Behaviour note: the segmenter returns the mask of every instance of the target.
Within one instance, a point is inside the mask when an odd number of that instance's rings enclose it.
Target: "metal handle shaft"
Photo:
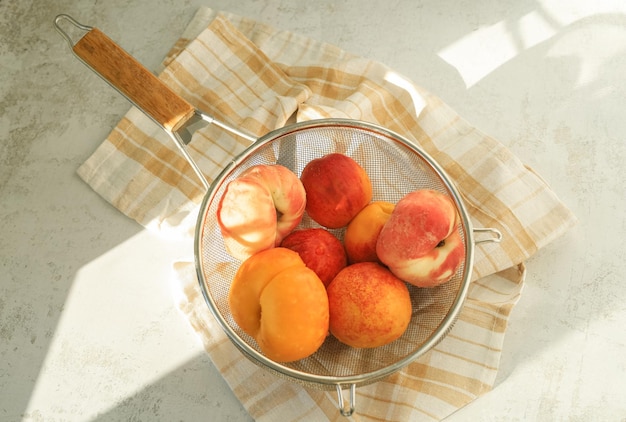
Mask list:
[[[185,123],[194,113],[194,107],[173,91],[134,58],[98,29],[80,24],[67,15],[59,15],[55,20],[56,27],[71,47],[74,54],[96,73],[104,79],[130,101],[166,130],[172,132]],[[61,20],[66,20],[86,32],[75,44],[71,38],[60,26]]]

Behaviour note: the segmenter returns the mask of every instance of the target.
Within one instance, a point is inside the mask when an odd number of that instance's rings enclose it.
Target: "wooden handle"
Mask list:
[[[122,93],[128,99],[167,130],[174,131],[194,114],[194,107],[174,92],[135,59],[97,28],[93,28],[82,37],[73,47],[73,52],[86,63],[97,73]]]

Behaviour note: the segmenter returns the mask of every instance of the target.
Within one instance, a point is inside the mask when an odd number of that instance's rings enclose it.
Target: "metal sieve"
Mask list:
[[[98,30],[78,23],[66,15],[58,15],[54,23],[79,58],[164,129],[176,143],[208,189],[200,207],[195,234],[195,262],[200,287],[209,309],[233,344],[252,362],[285,379],[319,389],[336,389],[338,399],[338,407],[342,415],[349,416],[355,411],[356,388],[382,379],[396,372],[432,348],[443,339],[452,327],[463,305],[470,282],[475,243],[498,242],[502,236],[496,229],[474,229],[459,193],[442,168],[421,148],[398,134],[374,124],[346,119],[325,119],[289,125],[256,139],[197,110],[175,94]],[[465,246],[465,260],[449,282],[434,288],[409,287],[413,310],[410,324],[401,338],[387,345],[371,349],[356,349],[343,344],[330,335],[318,351],[309,357],[292,363],[278,363],[264,357],[254,339],[242,331],[234,321],[228,305],[228,295],[231,282],[241,263],[226,252],[217,219],[217,207],[228,183],[252,166],[260,164],[282,164],[299,176],[306,163],[335,151],[355,159],[367,172],[373,184],[373,199],[395,203],[407,193],[420,189],[434,189],[452,198],[460,217],[459,231]],[[191,127],[199,122],[212,123],[235,135],[254,140],[253,144],[229,164],[211,185],[186,152],[186,145],[191,139]],[[144,78],[138,96],[150,96],[147,104],[114,75],[100,69],[115,56],[114,67],[132,67],[132,76]],[[169,120],[162,117],[163,110],[154,110],[153,104],[165,104],[160,95],[174,96],[183,112]],[[87,33],[75,44],[59,24],[65,20]],[[305,214],[299,228],[320,227]],[[492,237],[478,241],[474,241],[474,232],[489,231]],[[329,230],[343,240],[344,229]],[[349,402],[344,404],[343,389],[349,389]]]

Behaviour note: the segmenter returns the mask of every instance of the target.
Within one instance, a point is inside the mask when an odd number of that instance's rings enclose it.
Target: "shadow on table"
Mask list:
[[[56,4],[31,2],[0,2],[0,39],[2,91],[0,97],[0,276],[0,419],[14,421],[23,417],[46,359],[76,273],[82,267],[142,230],[139,225],[121,216],[119,212],[100,198],[76,176],[75,170],[105,136],[128,105],[105,86],[91,86],[92,80],[84,71],[70,54],[54,56],[62,50],[67,53],[67,47],[55,33],[52,25]],[[29,34],[25,30],[38,28]]]
[[[185,363],[158,380],[129,397],[111,409],[92,419],[92,422],[110,422],[138,420],[171,421],[180,420],[191,421],[214,420],[238,422],[247,422],[253,420],[248,414],[228,387],[220,373],[214,367],[207,355],[200,355]]]

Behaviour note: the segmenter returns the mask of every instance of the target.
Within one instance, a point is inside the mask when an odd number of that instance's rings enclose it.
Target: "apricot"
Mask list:
[[[356,348],[370,348],[382,346],[399,338],[406,330],[411,319],[412,311],[411,301],[408,289],[405,283],[380,264],[371,262],[363,262],[350,265],[343,269],[339,273],[327,288],[330,317],[330,331],[340,342]]]
[[[458,230],[459,217],[454,204],[448,196],[437,191],[424,189],[408,193],[396,205],[389,219],[382,229],[377,239],[376,252],[381,262],[389,267],[391,272],[404,281],[419,287],[434,287],[450,280],[464,260],[465,254],[465,247]]]
[[[337,153],[333,153],[310,161],[305,167],[300,177],[306,193],[306,211],[313,220],[322,226],[333,229],[345,227],[356,214],[372,200],[372,184],[365,170],[353,159],[345,155]]]
[[[385,224],[389,219],[394,208],[394,204],[383,201],[377,201],[369,204],[358,213],[351,221],[348,225],[344,237],[344,244],[347,256],[350,263],[365,262],[380,262],[376,252],[376,245],[379,234]]]
[[[243,331],[255,339],[263,354],[276,362],[288,362],[302,359],[311,355],[320,347],[328,334],[329,320],[328,300],[324,285],[314,271],[306,267],[297,252],[281,247],[276,247],[259,252],[244,261],[235,275],[229,291],[228,299],[232,317]]]
[[[326,287],[329,284],[339,271],[347,265],[347,256],[343,245],[340,240],[328,231],[322,228],[311,228],[293,231],[282,242],[280,246],[296,251],[304,262],[306,266],[314,271]]]
[[[269,358],[278,362],[289,362],[305,358],[317,351],[328,335],[329,319],[328,300],[324,286],[312,270],[306,267],[302,268],[291,267],[281,272],[266,286],[260,297],[260,303],[262,311],[259,330],[256,335],[256,339],[263,353]]]

